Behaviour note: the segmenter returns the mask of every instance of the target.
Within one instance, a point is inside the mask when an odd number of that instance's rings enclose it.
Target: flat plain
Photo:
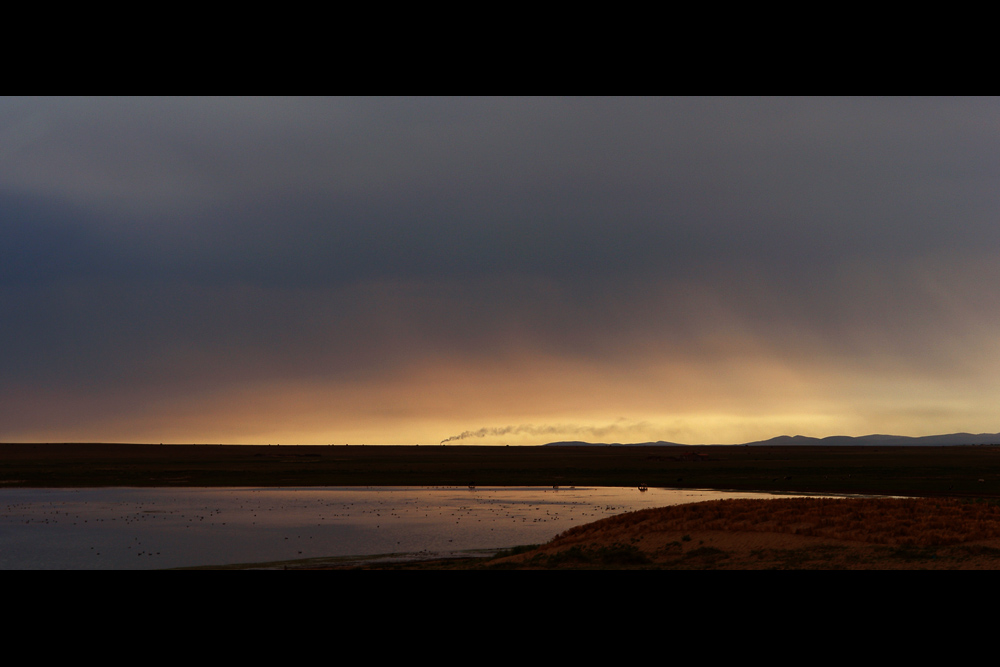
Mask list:
[[[650,486],[811,493],[834,493],[951,497],[1000,498],[1000,446],[897,447],[725,446],[568,446],[564,447],[442,446],[326,446],[179,444],[164,445],[79,443],[47,444],[0,443],[0,487],[196,486],[420,486],[445,485],[546,486]]]

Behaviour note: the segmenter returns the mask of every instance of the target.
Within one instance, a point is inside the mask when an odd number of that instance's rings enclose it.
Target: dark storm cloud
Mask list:
[[[3,172],[30,191],[76,199],[86,212],[80,223],[97,244],[143,260],[141,270],[238,281],[326,284],[383,277],[504,273],[576,277],[604,272],[669,273],[694,269],[705,263],[791,264],[864,253],[883,256],[997,242],[997,139],[991,131],[997,110],[993,100],[599,99],[179,100],[23,100],[19,116],[43,119]],[[132,262],[107,262],[109,272]]]
[[[979,341],[1000,301],[992,266],[1000,241],[998,101],[991,99],[479,99],[57,99],[0,100],[0,353],[7,392],[26,385],[96,391],[180,392],[197,383],[231,384],[281,378],[334,378],[376,375],[431,357],[505,358],[527,353],[586,359],[638,359],[652,351],[698,357],[751,354],[718,341],[719,335],[780,349],[788,358],[895,361],[908,368],[955,368],[962,341]]]

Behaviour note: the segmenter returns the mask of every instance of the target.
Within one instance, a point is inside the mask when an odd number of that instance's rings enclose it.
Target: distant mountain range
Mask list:
[[[799,435],[793,436],[782,435],[766,440],[724,446],[787,446],[791,445],[854,446],[941,446],[964,445],[1000,445],[1000,434],[982,434],[957,433],[940,435],[916,437],[877,434],[857,437],[847,436],[832,436],[820,438]],[[543,446],[700,446],[663,441],[636,443],[592,443],[580,441],[561,441],[549,443]]]

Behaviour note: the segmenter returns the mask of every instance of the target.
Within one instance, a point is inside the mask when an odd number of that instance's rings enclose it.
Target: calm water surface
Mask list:
[[[321,487],[313,488],[200,488],[0,489],[0,569],[148,569],[394,553],[431,556],[472,549],[499,549],[517,545],[542,543],[573,526],[638,509],[724,498],[773,497],[769,494],[714,491],[601,487],[536,488],[488,487]]]

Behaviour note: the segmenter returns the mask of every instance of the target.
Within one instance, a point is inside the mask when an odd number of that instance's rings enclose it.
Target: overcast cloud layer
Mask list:
[[[539,442],[598,433],[603,439],[735,442],[782,434],[1000,432],[1000,122],[997,99],[590,99],[103,99],[0,99],[0,441],[435,442],[467,433],[459,442]]]

